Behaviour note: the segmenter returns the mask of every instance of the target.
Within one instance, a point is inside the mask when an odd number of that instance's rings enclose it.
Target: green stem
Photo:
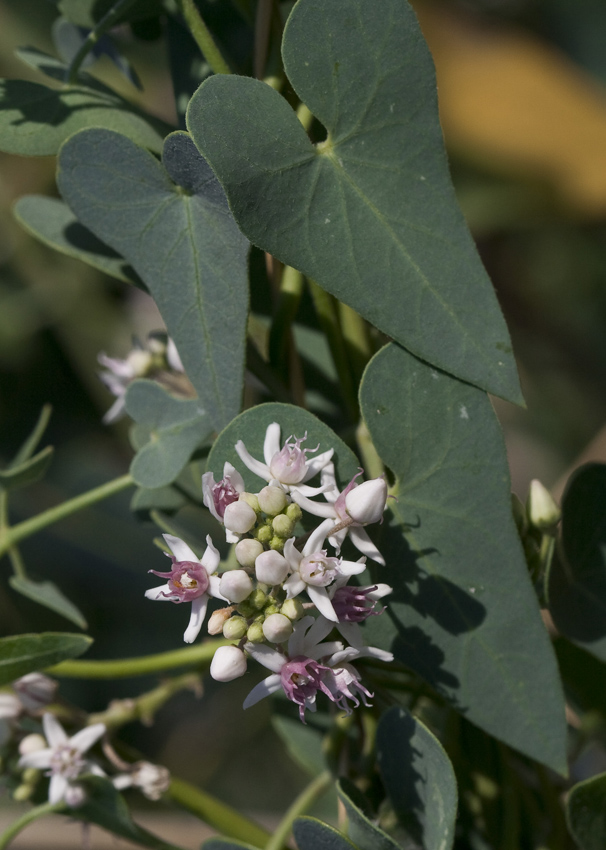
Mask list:
[[[367,478],[376,478],[383,474],[385,470],[382,461],[375,448],[365,422],[362,419],[356,430],[356,440],[364,469]]]
[[[118,0],[101,19],[94,28],[88,35],[73,59],[69,67],[67,77],[67,81],[69,85],[73,85],[77,80],[77,76],[83,62],[100,38],[114,26],[122,15],[137,1],[135,0]]]
[[[105,679],[126,678],[159,673],[179,667],[195,665],[200,666],[210,665],[217,647],[231,643],[222,639],[213,639],[192,646],[153,655],[131,658],[112,660],[67,660],[45,671],[59,677],[93,679]]]
[[[201,51],[201,52],[215,74],[230,74],[231,70],[223,57],[210,32],[199,12],[193,0],[177,0],[179,8],[193,37]]]
[[[61,803],[57,804],[44,803],[30,810],[15,821],[0,835],[0,850],[7,848],[12,840],[27,826],[35,820],[48,814],[65,812],[66,808],[65,804]]]
[[[352,369],[358,383],[372,354],[366,322],[353,308],[339,301],[338,307],[341,326]]]
[[[154,689],[137,697],[112,701],[107,711],[89,715],[88,724],[103,723],[108,729],[115,730],[130,722],[139,721],[146,725],[150,724],[158,710],[177,692],[188,689],[201,692],[201,684],[199,674],[195,673],[188,673],[170,679]]]
[[[269,351],[270,363],[283,374],[288,371],[283,369],[284,364],[288,364],[289,345],[292,332],[292,324],[299,308],[303,290],[303,277],[300,272],[289,266],[284,266],[280,284],[280,294],[269,337]]]
[[[265,850],[280,850],[285,844],[291,832],[295,819],[305,813],[312,804],[330,785],[332,777],[329,771],[324,771],[309,784],[294,801],[288,809],[273,835],[265,846]]]
[[[261,848],[266,846],[270,836],[264,829],[240,814],[229,806],[189,783],[173,777],[166,796],[183,808],[218,830],[224,836]]]
[[[19,578],[27,580],[27,575],[24,562],[18,547],[12,546],[8,551],[8,555],[12,566],[14,575]]]
[[[0,556],[20,541],[57,522],[95,503],[103,500],[135,484],[133,477],[129,474],[120,477],[43,512],[10,528],[0,528]]]

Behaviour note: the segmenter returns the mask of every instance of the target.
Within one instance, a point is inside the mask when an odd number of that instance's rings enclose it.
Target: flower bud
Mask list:
[[[233,610],[233,606],[227,606],[213,612],[209,619],[207,628],[210,635],[216,635],[222,633],[224,624],[230,617]]]
[[[259,587],[250,595],[249,600],[256,611],[263,609],[266,603],[267,599],[267,595]]]
[[[240,640],[246,634],[248,626],[246,621],[243,617],[233,616],[224,623],[223,628],[223,634],[226,639],[231,640]]]
[[[280,514],[273,518],[272,525],[273,529],[276,535],[285,539],[292,536],[294,531],[295,523],[284,514]]]
[[[261,510],[258,497],[254,494],[246,492],[242,492],[239,496],[239,500],[243,501],[247,504],[257,513]]]
[[[264,550],[261,542],[251,538],[246,538],[237,542],[235,549],[235,553],[238,563],[247,568],[254,568],[256,559]]]
[[[258,495],[258,502],[262,511],[270,516],[274,516],[281,513],[287,506],[287,499],[286,494],[282,488],[270,485],[263,488]]]
[[[270,586],[274,586],[282,583],[286,578],[289,572],[289,565],[285,558],[279,552],[272,550],[264,552],[258,556],[255,562],[255,572],[258,580]]]
[[[281,607],[276,603],[267,605],[264,609],[263,612],[264,617],[266,618],[272,614],[281,613]]]
[[[144,796],[151,800],[155,801],[159,800],[164,792],[168,790],[170,783],[170,773],[167,768],[143,760],[136,763],[136,768],[132,774],[132,782],[133,786],[140,789]]]
[[[284,548],[285,538],[279,537],[277,535],[272,537],[269,543],[270,548],[281,553]]]
[[[273,529],[268,525],[263,525],[255,530],[255,536],[258,541],[262,544],[269,544],[273,536]]]
[[[357,525],[365,525],[379,521],[385,508],[387,497],[387,485],[385,479],[381,477],[372,479],[352,488],[345,498],[345,504],[346,512]]]
[[[4,692],[5,693],[0,693],[0,719],[13,719],[19,716],[23,709],[23,706],[19,699],[13,694]]]
[[[34,789],[30,785],[22,784],[17,787],[13,792],[12,797],[17,802],[25,802],[29,799]]]
[[[221,577],[219,588],[220,593],[231,602],[239,603],[245,600],[249,595],[253,589],[252,581],[249,575],[243,570],[231,570],[224,573]]]
[[[289,599],[284,602],[281,608],[281,613],[285,615],[290,621],[295,621],[301,618],[305,611],[302,603],[297,597],[292,599]]]
[[[126,362],[131,369],[134,377],[143,377],[147,375],[152,366],[153,361],[153,357],[151,353],[143,349],[134,349],[127,355]]]
[[[13,688],[22,704],[26,710],[31,712],[40,710],[52,702],[58,688],[58,683],[42,673],[35,672],[26,675],[13,682]]]
[[[217,648],[210,666],[210,671],[211,677],[217,681],[224,682],[229,682],[245,674],[246,670],[246,658],[243,652],[238,647],[232,646],[225,646]]]
[[[226,528],[234,533],[241,534],[248,532],[253,528],[257,520],[256,512],[244,501],[239,500],[228,505],[225,509],[223,520]]]
[[[32,767],[24,769],[22,776],[23,783],[29,786],[35,786],[42,775],[40,770]]]
[[[294,523],[298,522],[302,518],[303,512],[300,506],[294,502],[289,504],[285,512],[288,518]]]
[[[86,799],[86,793],[83,787],[78,784],[69,784],[64,795],[64,800],[67,805],[72,808],[76,808],[82,805]]]
[[[266,618],[262,627],[265,638],[272,643],[281,643],[287,640],[293,632],[293,627],[292,623],[287,617],[280,613],[275,613]]]
[[[39,734],[33,733],[24,737],[21,741],[18,749],[21,756],[26,755],[48,747],[48,745],[44,737]]]
[[[530,523],[536,528],[543,531],[554,527],[559,521],[561,516],[561,512],[550,493],[538,479],[533,479],[530,484],[529,494],[527,502],[527,510]]]
[[[264,641],[265,637],[262,624],[258,622],[254,622],[248,629],[247,634],[247,640],[252,643],[260,643]]]

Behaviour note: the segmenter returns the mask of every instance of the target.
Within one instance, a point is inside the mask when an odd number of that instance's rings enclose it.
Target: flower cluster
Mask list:
[[[203,626],[209,596],[227,603],[209,617],[208,633],[221,634],[235,644],[217,648],[209,671],[215,680],[227,682],[245,674],[249,657],[271,670],[271,675],[253,689],[245,701],[244,709],[279,689],[298,706],[302,721],[306,708],[314,712],[319,691],[347,713],[371,697],[351,662],[367,656],[391,662],[392,653],[365,645],[360,622],[383,611],[375,609],[379,600],[392,591],[387,584],[349,585],[350,578],[365,571],[367,557],[383,565],[385,561],[366,532],[365,526],[382,520],[388,490],[383,477],[360,483],[361,469],[342,492],[337,488],[332,449],[317,455],[317,448],[302,448],[307,436],[287,439],[281,447],[279,423],[271,423],[266,430],[263,462],[254,458],[241,440],[234,447],[243,464],[266,483],[257,493],[247,492],[242,474],[230,463],[225,463],[222,480],[216,482],[211,471],[202,477],[203,501],[217,521],[224,527],[227,541],[234,544],[239,568],[220,571],[220,556],[209,535],[203,556],[199,559],[185,542],[169,534],[164,535],[172,565],[170,572],[149,571],[166,579],[166,583],[146,592],[147,599],[192,603],[190,620],[183,639],[188,642],[195,640]],[[305,512],[324,519],[313,531],[297,536],[297,527]],[[347,535],[362,555],[356,562],[341,557],[341,548]],[[308,483],[320,474],[319,487]]]

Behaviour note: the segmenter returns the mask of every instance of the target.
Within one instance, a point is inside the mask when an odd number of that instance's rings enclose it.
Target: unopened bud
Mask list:
[[[209,619],[207,628],[210,635],[216,635],[222,633],[224,624],[230,617],[233,610],[233,606],[227,606],[213,612]]]
[[[235,549],[236,558],[239,564],[247,568],[254,568],[256,559],[264,550],[261,541],[250,538],[246,538],[237,542]]]
[[[284,548],[285,538],[279,537],[277,535],[272,537],[269,543],[270,548],[281,553]]]
[[[220,593],[228,600],[235,603],[239,603],[245,600],[250,594],[253,589],[252,581],[249,575],[243,570],[230,570],[221,576],[219,588]]]
[[[243,501],[247,504],[257,513],[261,510],[259,500],[257,495],[247,492],[242,492],[239,496],[239,500]]]
[[[274,586],[282,583],[286,578],[289,572],[289,566],[284,556],[278,552],[273,550],[269,550],[264,552],[258,556],[255,562],[255,572],[258,580],[270,586]]]
[[[26,710],[31,712],[40,710],[52,702],[58,688],[58,682],[41,673],[35,672],[26,675],[13,682],[13,688],[22,704]]]
[[[257,540],[262,544],[269,544],[273,536],[273,529],[268,525],[263,525],[256,529],[254,533]]]
[[[242,534],[251,530],[254,526],[257,520],[256,512],[244,501],[237,501],[228,505],[225,509],[223,520],[225,526],[228,530],[238,534]]]
[[[282,488],[270,485],[263,488],[258,495],[258,502],[262,511],[270,516],[274,516],[281,513],[287,506],[287,499],[286,494]]]
[[[65,803],[72,808],[76,808],[82,805],[86,799],[86,793],[83,787],[77,784],[69,784],[65,792],[64,797]]]
[[[264,608],[267,600],[267,595],[258,587],[250,596],[248,600],[252,604],[253,608],[258,611]]]
[[[34,789],[30,785],[22,784],[17,787],[13,792],[12,796],[15,801],[20,802],[24,802],[28,800],[32,793]]]
[[[350,491],[345,498],[345,504],[346,512],[357,525],[365,525],[377,522],[381,519],[385,508],[387,497],[387,485],[385,479],[381,477],[364,482]]]
[[[34,786],[37,783],[41,776],[41,771],[33,767],[29,767],[24,770],[22,776],[23,783],[30,786]]]
[[[143,377],[147,375],[152,366],[153,361],[153,357],[151,353],[143,349],[134,349],[128,354],[127,361],[128,365],[130,366],[135,377]]]
[[[561,512],[550,493],[538,479],[533,479],[530,484],[529,494],[527,502],[527,510],[530,523],[536,528],[543,531],[554,527],[559,521],[561,517]]]
[[[287,599],[281,606],[281,613],[287,617],[290,621],[295,621],[301,618],[305,611],[301,602],[298,598]]]
[[[272,525],[273,529],[276,535],[285,539],[292,536],[294,531],[295,523],[288,518],[286,514],[280,514],[273,518]]]
[[[260,643],[264,641],[265,637],[262,624],[255,621],[247,630],[247,640],[252,643]]]
[[[268,605],[264,608],[263,613],[264,617],[266,618],[272,614],[281,613],[280,607],[277,603],[273,603]]]
[[[264,622],[262,627],[264,636],[269,642],[276,643],[281,643],[287,640],[293,632],[293,626],[291,621],[287,617],[280,613],[270,614]]]
[[[19,754],[23,756],[35,752],[39,750],[46,749],[48,745],[45,738],[41,735],[36,733],[32,733],[24,737],[19,744]]]
[[[224,682],[228,682],[242,676],[246,671],[246,658],[243,652],[238,647],[232,646],[226,646],[217,648],[210,666],[210,673],[212,678],[218,681]]]
[[[231,640],[240,640],[246,634],[248,626],[246,621],[243,617],[235,616],[226,621],[223,626],[223,634],[226,639]]]
[[[295,524],[301,520],[303,513],[301,507],[294,502],[289,504],[285,512],[289,519]]]

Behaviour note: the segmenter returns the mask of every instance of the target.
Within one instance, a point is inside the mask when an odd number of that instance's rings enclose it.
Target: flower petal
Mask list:
[[[263,451],[265,462],[269,468],[272,459],[280,450],[280,427],[279,423],[274,422],[267,427],[264,442]]]
[[[49,802],[51,805],[55,805],[63,800],[68,789],[69,784],[66,778],[59,774],[53,774],[50,780],[49,789]]]
[[[329,463],[334,453],[334,449],[331,449],[323,453],[310,459],[306,462],[307,470],[303,480],[305,482],[311,479]]]
[[[98,723],[84,728],[74,735],[69,741],[70,745],[76,748],[82,753],[86,752],[97,740],[105,734],[106,728],[103,723]]]
[[[289,639],[288,644],[288,653],[290,657],[305,654],[306,632],[315,623],[315,619],[312,615],[307,615],[297,622],[294,627],[293,633]]]
[[[360,552],[385,567],[385,560],[371,540],[364,528],[360,527],[351,527],[350,532],[350,538],[352,542]]]
[[[235,449],[240,458],[247,468],[259,477],[267,481],[271,480],[271,476],[268,465],[265,464],[258,461],[252,457],[241,440],[239,440],[235,445]]]
[[[291,492],[292,499],[303,509],[314,515],[327,518],[330,517],[334,520],[336,517],[336,512],[332,503],[328,502],[321,503],[319,502],[314,502],[295,490]]]
[[[306,589],[307,585],[303,580],[298,573],[293,573],[290,577],[283,582],[283,587],[286,591],[287,599],[291,599],[294,598]]]
[[[201,562],[209,575],[215,572],[219,566],[220,558],[220,553],[214,545],[209,534],[206,538],[207,547],[202,557]]]
[[[247,709],[261,700],[279,690],[281,686],[281,677],[278,673],[269,676],[252,689],[246,698],[243,704],[243,708]]]
[[[301,654],[308,654],[308,651],[330,634],[330,633],[335,626],[335,624],[323,616],[319,616],[306,633],[303,651]]]
[[[233,465],[226,461],[224,465],[224,478],[228,478],[231,484],[236,491],[236,492],[241,493],[245,491],[245,483],[241,474]]]
[[[338,621],[338,617],[328,596],[326,588],[308,585],[306,589],[311,600],[316,606],[321,615],[328,620],[337,623]]]
[[[283,552],[285,557],[288,562],[291,569],[296,571],[303,557],[303,554],[297,550],[294,544],[295,542],[295,536],[286,540]]]
[[[51,748],[55,748],[67,743],[68,737],[60,723],[53,714],[46,712],[43,716],[42,722],[44,734]]]
[[[163,537],[173,554],[178,561],[192,561],[198,563],[200,562],[198,558],[193,551],[184,541],[177,537],[169,534],[163,534]]]
[[[314,660],[331,656],[335,653],[342,652],[344,649],[343,643],[339,641],[329,641],[327,642],[318,644],[309,651],[308,656]]]
[[[167,584],[149,589],[145,593],[145,598],[155,601],[180,601],[178,597],[171,594],[170,586]],[[162,595],[167,594],[169,595]]]
[[[209,587],[207,592],[209,596],[220,599],[227,602],[231,602],[226,597],[222,595],[220,591],[221,577],[216,575],[210,575],[209,578]]]
[[[341,575],[348,576],[360,574],[366,570],[366,563],[359,561],[355,561],[357,562],[343,560],[339,563],[338,569]]]
[[[201,629],[205,617],[208,600],[207,593],[193,600],[192,605],[190,619],[188,626],[183,636],[184,642],[191,643],[196,639]]]
[[[364,645],[364,640],[361,628],[358,623],[352,622],[339,622],[337,625],[337,629],[347,642],[353,647],[360,650]]]
[[[302,551],[303,556],[306,556],[320,550],[325,539],[331,528],[334,528],[334,519],[326,518],[312,533],[306,542]]]
[[[19,760],[18,765],[19,767],[28,768],[30,767],[42,770],[50,767],[51,761],[54,751],[54,749],[48,748],[23,755]]]
[[[245,651],[254,659],[261,664],[275,673],[279,673],[284,665],[286,661],[285,657],[277,651],[264,644],[255,644],[248,641],[244,647]]]

